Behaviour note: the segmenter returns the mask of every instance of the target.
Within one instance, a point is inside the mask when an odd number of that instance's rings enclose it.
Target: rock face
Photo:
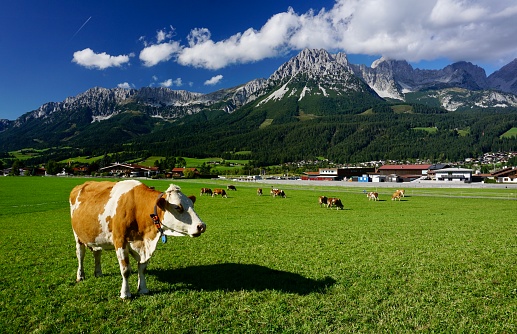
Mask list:
[[[379,97],[408,101],[411,93],[427,94],[427,98],[435,98],[449,110],[472,106],[483,107],[495,107],[516,106],[517,82],[517,59],[487,77],[484,69],[468,62],[457,62],[439,70],[427,70],[415,69],[406,61],[381,58],[373,62],[371,66],[350,64],[345,53],[331,54],[325,50],[305,49],[282,65],[267,79],[256,79],[237,87],[229,88],[206,94],[165,88],[147,87],[136,89],[115,88],[111,89],[96,87],[74,97],[70,97],[61,102],[49,102],[34,110],[23,115],[14,121],[0,120],[0,132],[12,127],[20,127],[33,119],[41,119],[50,124],[57,114],[69,114],[84,111],[92,122],[105,120],[126,110],[132,104],[143,106],[149,115],[166,119],[175,119],[205,110],[221,110],[230,114],[244,105],[259,99],[264,103],[289,97],[296,97],[300,101],[309,96],[332,97],[345,97],[351,94],[367,94],[375,98]],[[462,92],[451,95],[451,89],[458,89]]]
[[[332,96],[346,96],[352,93],[372,95],[378,97],[376,93],[363,81],[354,74],[344,53],[340,53],[333,55],[324,50],[305,49],[297,55],[281,66],[269,77],[263,88],[269,90],[263,94],[268,96],[260,103],[265,103],[276,100],[280,100],[286,97],[295,97],[300,101],[309,96],[321,96],[325,97]]]
[[[389,60],[382,58],[372,63],[371,68],[364,65],[354,66],[354,72],[373,88],[381,97],[397,99],[403,100],[405,93],[432,89],[461,88],[472,90],[481,90],[489,88],[485,71],[481,68],[468,62],[458,62],[447,66],[443,69],[439,70],[426,70],[414,69],[410,64],[405,61],[395,60]]]
[[[514,60],[489,76],[487,80],[490,88],[504,92],[515,94],[517,94],[517,59]]]

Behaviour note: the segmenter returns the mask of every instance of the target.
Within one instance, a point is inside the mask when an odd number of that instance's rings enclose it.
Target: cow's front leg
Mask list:
[[[102,250],[94,250],[93,252],[95,263],[95,269],[94,273],[95,277],[101,277],[102,275],[101,260],[101,256]]]
[[[141,257],[137,250],[133,249],[134,244],[133,246],[131,243],[129,249],[130,253],[138,264],[138,292],[141,294],[145,294],[149,293],[149,291],[146,286],[146,281],[144,273],[147,266],[148,261],[141,263]]]
[[[129,261],[129,256],[127,248],[117,248],[116,252],[120,267],[122,278],[122,283],[120,295],[120,298],[124,299],[131,297],[131,295],[128,280],[131,271]]]
[[[144,262],[146,263],[138,263],[138,292],[141,294],[146,294],[150,292],[146,286],[145,270],[148,262]]]

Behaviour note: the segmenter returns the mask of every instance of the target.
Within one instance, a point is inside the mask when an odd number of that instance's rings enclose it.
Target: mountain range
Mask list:
[[[484,69],[469,62],[457,62],[439,70],[427,70],[415,69],[405,60],[378,59],[371,66],[351,64],[344,53],[331,54],[325,50],[305,49],[282,65],[268,79],[256,79],[237,87],[220,90],[207,94],[156,87],[145,87],[140,89],[106,88],[94,87],[74,97],[70,97],[61,102],[50,102],[13,120],[0,120],[0,148],[5,151],[35,146],[43,147],[64,145],[83,146],[85,142],[90,145],[109,138],[119,143],[146,138],[161,138],[162,142],[169,141],[171,135],[166,133],[173,128],[180,134],[187,127],[191,136],[194,131],[210,131],[215,135],[223,129],[243,128],[240,134],[265,128],[270,125],[277,125],[331,117],[364,113],[368,109],[385,105],[421,105],[431,109],[433,113],[457,112],[471,110],[512,110],[517,107],[517,59],[487,77]]]

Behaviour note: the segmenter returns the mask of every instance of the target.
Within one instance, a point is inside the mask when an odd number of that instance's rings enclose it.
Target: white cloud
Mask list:
[[[215,85],[221,81],[223,77],[222,75],[217,75],[206,81],[205,80],[204,85]]]
[[[167,42],[165,43],[155,44],[145,47],[140,53],[139,57],[141,61],[143,61],[145,66],[150,67],[155,65],[161,62],[170,60],[181,48],[180,44],[177,42]]]
[[[111,56],[104,52],[102,53],[97,53],[93,52],[90,48],[86,48],[85,50],[79,51],[74,52],[72,61],[78,64],[87,68],[99,69],[102,70],[111,67],[119,67],[128,62],[130,57],[134,55],[127,55]]]
[[[174,35],[174,29],[171,25],[169,30],[170,31],[162,30],[157,31],[157,33],[156,37],[157,43],[160,43],[167,39],[171,39]]]
[[[119,88],[122,88],[127,89],[134,88],[134,85],[132,85],[127,82],[122,82],[124,83],[120,83],[116,86]]]
[[[284,12],[273,15],[259,30],[251,28],[219,41],[212,40],[210,32],[207,28],[193,29],[188,38],[188,45],[177,49],[177,60],[179,64],[210,69],[219,69],[232,64],[255,62],[265,58],[276,57],[288,51],[306,48],[322,48],[354,54],[376,55],[411,61],[430,60],[441,58],[447,58],[451,60],[484,61],[516,58],[517,52],[517,40],[515,36],[515,22],[517,18],[517,5],[514,0],[428,0],[424,1],[404,0],[381,1],[377,0],[337,0],[332,8],[298,14],[291,8]]]
[[[182,80],[181,78],[178,78],[174,80],[173,79],[169,79],[165,81],[160,83],[160,86],[170,88],[170,87],[175,86],[179,87],[183,85]]]

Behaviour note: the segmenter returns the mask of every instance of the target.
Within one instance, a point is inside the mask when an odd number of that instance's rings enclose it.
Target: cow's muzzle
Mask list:
[[[190,235],[193,237],[198,237],[203,233],[206,231],[206,224],[202,223],[201,223],[197,225],[197,232],[193,234]]]

